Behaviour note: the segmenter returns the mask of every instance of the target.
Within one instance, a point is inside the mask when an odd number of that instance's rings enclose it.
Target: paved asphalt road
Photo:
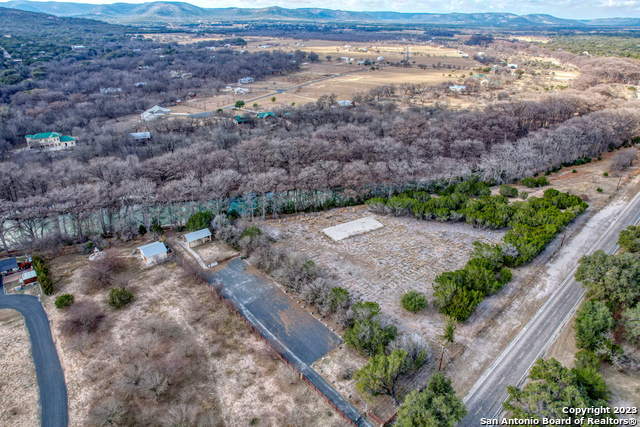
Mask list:
[[[366,419],[309,365],[339,344],[341,340],[324,325],[273,284],[262,278],[247,272],[247,264],[238,258],[228,263],[225,268],[214,273],[206,272],[203,277],[211,285],[268,341],[319,391],[336,407],[358,427],[373,427]]]
[[[503,413],[502,404],[507,397],[506,386],[511,385],[522,386],[530,368],[557,337],[579,306],[586,291],[573,277],[577,269],[577,265],[563,281],[556,291],[552,294],[520,333],[492,363],[474,385],[465,398],[469,414],[460,425],[467,427],[481,426],[481,418],[498,418]],[[636,224],[640,218],[640,193],[638,193],[588,251],[587,255],[597,250],[603,250],[611,255],[616,251],[619,232],[629,225]]]
[[[246,105],[249,105],[249,103],[254,102],[258,100],[266,98],[270,98],[275,95],[284,93],[293,89],[295,89],[320,82],[351,74],[370,70],[368,68],[356,70],[323,78],[305,83],[293,86],[287,88],[279,89],[274,90],[274,92],[258,97],[252,99],[244,100]],[[205,118],[217,112],[215,111],[208,111],[210,112],[205,112],[192,114],[187,117],[194,118]],[[233,108],[235,107],[231,104],[230,106],[224,107],[223,106],[222,110]]]
[[[66,427],[68,423],[68,410],[67,391],[64,376],[50,330],[49,321],[45,312],[37,297],[28,295],[7,295],[0,288],[0,308],[14,309],[22,314],[29,332],[31,343],[31,351],[35,366],[40,397],[41,411],[41,427]],[[33,404],[33,402],[28,402],[24,404]]]

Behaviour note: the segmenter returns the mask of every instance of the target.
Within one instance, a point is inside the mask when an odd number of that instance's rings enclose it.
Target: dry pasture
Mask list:
[[[120,408],[124,419],[139,425],[171,425],[181,419],[197,425],[255,425],[260,426],[283,425],[340,426],[344,424],[342,418],[286,366],[264,341],[257,336],[201,282],[187,275],[177,263],[172,261],[142,270],[138,258],[125,258],[126,268],[116,277],[119,283],[125,282],[135,296],[133,302],[118,311],[107,305],[108,286],[90,291],[85,274],[90,265],[85,255],[71,254],[51,259],[48,263],[56,291],[53,297],[63,293],[75,294],[76,302],[69,309],[62,311],[55,309],[52,298],[47,298],[44,303],[51,320],[53,333],[57,337],[69,393],[70,426],[92,426],[114,407]],[[92,305],[105,316],[95,331],[83,334],[63,333],[71,309],[79,303]],[[124,258],[140,243],[118,244],[109,250]]]

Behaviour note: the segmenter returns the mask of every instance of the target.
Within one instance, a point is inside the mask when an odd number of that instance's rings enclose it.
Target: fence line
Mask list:
[[[314,390],[340,415],[351,425],[355,427],[361,427],[339,408],[321,391],[310,381],[306,377],[303,372],[302,372],[291,363],[269,340],[265,338],[259,330],[251,323],[219,292],[199,274],[197,274],[198,279],[209,288],[213,295],[217,296],[220,300],[224,302],[227,307],[242,319],[245,324],[249,326],[254,333],[268,344],[270,348],[274,350],[281,360],[282,360],[295,371],[299,378],[309,385]],[[179,254],[175,251],[173,251],[183,264],[188,262]]]

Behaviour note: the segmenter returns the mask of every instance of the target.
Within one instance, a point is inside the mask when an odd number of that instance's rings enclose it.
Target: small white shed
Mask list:
[[[139,251],[141,258],[147,266],[153,265],[161,262],[167,259],[167,248],[163,242],[155,242],[137,248]]]
[[[212,237],[211,231],[207,228],[199,230],[189,233],[188,233],[183,236],[185,241],[189,247],[197,246],[211,241]]]

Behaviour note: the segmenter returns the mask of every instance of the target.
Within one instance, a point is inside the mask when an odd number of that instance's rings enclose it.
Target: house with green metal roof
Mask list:
[[[237,124],[247,123],[251,122],[251,117],[247,116],[242,116],[236,115],[235,118]]]
[[[46,132],[44,133],[40,133],[33,135],[26,135],[25,137],[29,150],[46,151],[57,151],[72,148],[76,146],[76,138],[55,132]]]
[[[277,118],[277,116],[272,112],[261,112],[256,115],[256,117],[262,119],[266,119],[270,117],[278,119]]]

